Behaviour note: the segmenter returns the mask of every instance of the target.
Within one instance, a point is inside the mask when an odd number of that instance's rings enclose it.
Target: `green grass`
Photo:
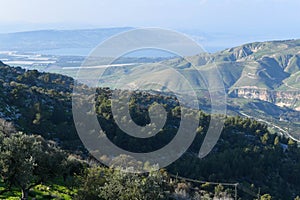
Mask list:
[[[58,199],[65,200],[72,200],[77,191],[76,189],[72,189],[67,187],[62,184],[62,181],[58,180],[55,180],[55,183],[43,185],[43,184],[38,185],[33,188],[29,191],[29,199],[33,199],[34,198],[37,200],[55,199],[60,200]],[[0,195],[0,199],[17,200],[19,200],[21,196],[21,192],[20,189],[16,188],[12,188],[11,191],[5,192],[4,194]],[[4,184],[1,180],[0,185],[0,191],[2,191],[5,189]]]

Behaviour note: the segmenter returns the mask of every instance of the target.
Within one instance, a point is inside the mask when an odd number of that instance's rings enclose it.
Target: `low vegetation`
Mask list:
[[[64,76],[25,70],[2,65],[0,76],[0,110],[0,167],[1,183],[0,188],[1,198],[6,199],[22,198],[27,199],[110,199],[190,199],[235,198],[235,189],[239,198],[244,199],[297,199],[300,189],[300,149],[294,141],[274,133],[269,132],[266,125],[247,118],[226,116],[225,125],[221,137],[211,153],[203,159],[198,159],[197,154],[206,134],[211,116],[201,111],[197,111],[196,117],[200,119],[195,140],[188,150],[181,158],[165,169],[143,174],[126,173],[122,170],[108,168],[101,165],[89,154],[80,141],[76,132],[71,111],[71,96],[73,85],[73,79]],[[142,92],[137,92],[132,95],[129,108],[132,118],[137,124],[142,125],[149,123],[148,108],[155,102],[163,104],[168,114],[167,122],[162,131],[151,139],[141,141],[133,137],[129,137],[116,126],[110,107],[111,103],[109,99],[112,91],[107,88],[97,88],[95,110],[108,138],[120,147],[133,151],[147,151],[160,148],[166,144],[174,137],[180,124],[181,110],[175,97],[158,94]],[[225,184],[232,183],[233,187]]]

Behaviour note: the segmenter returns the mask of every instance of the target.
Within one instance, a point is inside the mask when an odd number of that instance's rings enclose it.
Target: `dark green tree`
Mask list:
[[[22,193],[22,199],[24,200],[28,199],[28,193],[31,188],[43,182],[47,182],[53,177],[57,176],[63,171],[62,164],[65,159],[65,154],[59,149],[45,141],[41,136],[31,135],[26,135],[22,133],[16,133],[9,136],[5,136],[1,133],[0,162],[0,174],[2,179],[8,188],[11,188],[12,186],[20,188]]]
[[[166,189],[165,182],[166,174],[161,171],[157,171],[142,175],[133,173],[128,173],[118,170],[106,169],[98,167],[99,168],[91,168],[86,171],[83,177],[80,177],[81,186],[78,192],[76,199],[81,200],[85,199],[96,200],[115,200],[113,199],[125,200],[140,199],[138,200],[159,199],[165,199],[166,195],[165,191]]]

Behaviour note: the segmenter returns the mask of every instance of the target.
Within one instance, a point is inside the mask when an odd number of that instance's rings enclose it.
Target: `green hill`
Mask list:
[[[191,89],[188,84],[182,84],[186,79],[201,98],[206,97],[209,103],[209,96],[203,95],[203,91],[207,91],[207,78],[212,77],[211,83],[214,84],[218,69],[226,92],[229,97],[228,110],[235,113],[247,113],[254,118],[265,120],[269,122],[273,121],[287,129],[293,130],[292,134],[298,135],[300,128],[299,124],[292,124],[295,128],[290,129],[291,124],[282,123],[290,121],[286,116],[292,113],[300,111],[300,44],[300,40],[286,40],[280,41],[256,42],[235,47],[211,54],[206,53],[184,58],[174,58],[167,60],[149,63],[137,63],[126,66],[116,66],[98,69],[104,71],[102,78],[99,86],[115,88],[127,86],[137,88],[144,83],[159,83],[158,90],[168,92],[168,88],[174,88],[180,93],[188,92]],[[280,114],[278,115],[272,115],[262,109],[266,102],[273,104]],[[65,73],[74,76],[76,70],[66,68]],[[95,69],[84,69],[85,75],[96,72]],[[256,107],[251,102],[261,102],[261,107]],[[234,106],[236,101],[239,106]],[[154,89],[150,87],[142,89]]]
[[[192,183],[181,179],[177,180],[176,175],[187,177],[203,182],[208,181],[212,183],[239,183],[238,196],[244,199],[253,199],[260,189],[261,193],[269,193],[276,199],[293,198],[298,194],[300,186],[299,169],[299,157],[300,151],[295,142],[285,137],[270,133],[267,125],[254,120],[238,117],[226,117],[225,125],[218,143],[208,156],[203,159],[198,159],[198,153],[206,134],[211,116],[199,110],[197,115],[191,116],[199,116],[199,124],[196,137],[186,153],[178,160],[166,168],[166,179],[153,179],[152,175],[143,176],[135,175],[127,177],[122,174],[118,175],[118,171],[101,169],[95,174],[93,168],[88,169],[86,173],[79,174],[80,182],[69,185],[65,182],[58,180],[49,185],[38,185],[29,191],[29,196],[38,199],[73,199],[79,195],[84,199],[88,195],[92,195],[93,199],[101,199],[106,195],[124,195],[125,191],[133,197],[139,193],[143,194],[158,189],[163,191],[164,195],[174,197],[177,187],[184,181],[187,185],[187,193],[194,196],[203,193],[211,197],[215,195],[214,185]],[[94,160],[83,147],[76,132],[72,116],[71,97],[74,82],[72,78],[58,74],[44,73],[33,70],[26,70],[19,67],[13,68],[0,63],[0,112],[2,120],[14,122],[16,129],[29,134],[33,133],[40,135],[49,140],[53,140],[61,147],[69,152],[81,155],[93,165],[97,165]],[[134,152],[148,152],[159,149],[170,142],[177,133],[181,118],[181,113],[177,99],[161,93],[137,92],[133,94],[130,106],[130,113],[134,122],[140,125],[150,123],[147,108],[155,102],[162,103],[168,113],[168,119],[166,124],[158,134],[148,139],[135,138],[125,134],[116,124],[112,115],[110,98],[112,90],[105,88],[98,88],[96,95],[96,101],[95,108],[99,122],[103,125],[107,137],[115,144],[121,148]],[[277,115],[282,111],[270,103],[261,104],[260,100],[253,103],[233,101],[231,105],[233,112],[237,107],[246,105],[244,109],[252,109],[263,110],[271,115]],[[5,189],[10,190],[0,196],[0,198],[10,198],[21,195],[15,188],[10,188],[1,182],[1,192]],[[165,62],[178,62],[185,73],[194,70],[181,60],[175,60]],[[225,75],[236,79],[242,71],[236,71]],[[114,163],[124,162],[124,156],[112,158]],[[160,72],[147,66],[147,70],[153,70],[158,77]],[[137,75],[142,75],[142,70],[133,69]],[[210,70],[212,66],[208,64],[202,70]],[[175,180],[171,180],[168,173],[175,175]],[[231,196],[235,195],[231,190],[225,192]],[[115,193],[106,193],[114,188]],[[132,187],[132,179],[137,186]],[[195,78],[192,72],[187,75]],[[222,65],[225,69],[228,63]],[[150,181],[146,188],[143,186]],[[239,64],[234,66],[239,69]],[[125,185],[123,180],[128,180]],[[170,82],[173,76],[168,78]],[[111,197],[107,199],[117,199]],[[77,165],[73,168],[77,169]]]

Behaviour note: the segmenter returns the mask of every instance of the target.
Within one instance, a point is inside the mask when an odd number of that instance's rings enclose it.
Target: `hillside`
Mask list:
[[[300,64],[300,40],[290,40],[286,41],[280,41],[256,43],[252,43],[229,49],[213,54],[201,54],[184,60],[180,58],[167,61],[163,61],[159,63],[137,65],[125,67],[120,69],[118,68],[109,69],[110,73],[104,76],[103,84],[110,84],[120,77],[125,68],[127,80],[125,81],[131,82],[153,78],[148,74],[157,74],[161,76],[161,81],[169,77],[163,66],[173,67],[183,74],[190,74],[188,79],[196,89],[201,89],[206,88],[200,76],[193,76],[195,68],[204,74],[215,71],[217,66],[220,72],[228,94],[235,97],[240,97],[254,99],[258,99],[271,102],[279,106],[286,106],[296,110],[300,110],[299,74]],[[195,67],[194,69],[187,61],[187,60],[192,62]],[[182,91],[188,88],[177,88]],[[165,86],[170,81],[166,79]],[[133,79],[139,76],[138,80]],[[144,76],[141,72],[144,72]],[[175,80],[172,81],[179,82]]]
[[[294,198],[299,190],[299,150],[295,142],[287,138],[269,133],[267,126],[256,121],[239,117],[226,117],[224,128],[220,139],[211,153],[203,159],[199,159],[197,154],[206,134],[211,116],[199,110],[199,125],[196,138],[186,153],[178,160],[166,168],[166,174],[177,175],[203,181],[218,182],[239,183],[239,196],[243,199],[253,199],[261,188],[261,194],[268,193],[279,199],[286,197]],[[92,159],[91,166],[95,166],[95,161],[85,149],[79,139],[74,124],[71,109],[71,95],[74,83],[72,78],[57,74],[44,73],[36,71],[10,67],[0,62],[1,102],[0,107],[1,118],[5,121],[13,122],[16,128],[28,134],[35,134],[42,135],[45,139],[54,141],[64,149],[71,153],[80,155],[88,161]],[[147,152],[161,148],[171,140],[177,132],[180,124],[181,113],[176,98],[159,93],[153,93],[137,92],[133,94],[130,106],[130,113],[134,122],[142,126],[149,123],[148,109],[155,101],[163,104],[168,113],[168,119],[163,129],[156,135],[148,139],[137,138],[126,135],[116,124],[112,115],[110,98],[112,90],[105,88],[98,88],[95,108],[98,120],[102,125],[108,138],[116,145],[127,150],[135,152]],[[117,191],[125,189],[122,182],[126,177],[110,170],[100,169],[99,173],[104,170],[107,177],[106,181],[108,189],[104,187],[102,178],[94,183],[86,185],[86,181],[94,181],[88,177],[93,176],[97,169],[88,168],[86,173],[80,179],[84,187],[79,187],[78,196],[95,195],[97,199],[113,186]],[[199,184],[177,179],[173,180],[167,175],[162,192],[166,195],[183,195],[178,189],[186,182],[185,195],[195,195],[214,196],[214,186],[209,184]],[[115,164],[124,162],[124,154],[110,160]],[[222,189],[223,193],[232,197],[234,194],[230,188]],[[134,175],[128,180],[136,179],[136,184],[140,181],[139,176]],[[77,186],[70,186],[65,182],[60,182],[76,191]],[[30,194],[35,195],[40,192],[36,188]],[[72,191],[67,193],[76,196]],[[280,191],[284,186],[285,192]],[[41,189],[45,186],[36,186]],[[95,193],[91,191],[98,191],[101,193]],[[148,177],[147,181],[153,180]],[[278,111],[273,107],[274,112]],[[141,191],[146,192],[142,187]]]
[[[19,67],[15,68],[6,65],[0,62],[0,101],[0,117],[5,120],[13,122],[19,130],[41,135],[47,139],[55,140],[67,149],[70,148],[76,149],[81,144],[78,139],[75,129],[72,125],[71,99],[73,80],[72,78],[57,74],[41,73],[36,70],[27,71]]]
[[[131,86],[137,86],[142,83],[159,81],[160,86],[159,90],[166,91],[168,87],[176,88],[178,91],[185,92],[190,90],[179,78],[178,74],[183,75],[189,82],[201,98],[206,97],[209,105],[209,100],[208,95],[202,92],[207,92],[206,79],[213,74],[217,74],[216,71],[218,69],[227,94],[229,98],[228,109],[229,113],[241,114],[244,113],[256,119],[265,121],[274,124],[273,128],[280,124],[283,129],[282,134],[291,134],[296,138],[300,138],[298,133],[300,128],[297,118],[292,118],[287,116],[299,116],[300,108],[300,40],[287,40],[283,41],[277,41],[259,42],[247,44],[211,54],[206,53],[186,58],[174,58],[152,63],[136,63],[131,65],[118,67],[113,66],[108,69],[83,69],[87,74],[102,71],[106,71],[101,78],[100,85],[115,88],[126,85]],[[267,102],[273,104],[272,110],[278,110],[276,116],[263,107]],[[74,75],[78,70],[65,68],[61,73],[72,75],[76,78]],[[210,82],[214,83],[214,79]]]

